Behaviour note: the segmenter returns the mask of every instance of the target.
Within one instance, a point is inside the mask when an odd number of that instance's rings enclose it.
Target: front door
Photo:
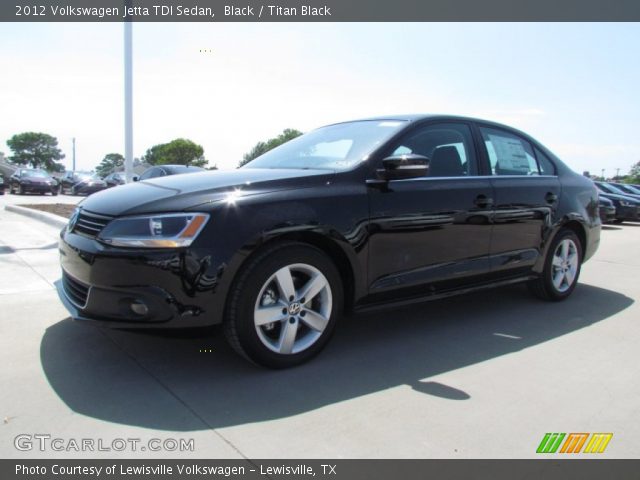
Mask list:
[[[489,253],[493,191],[489,177],[479,177],[476,154],[470,126],[464,122],[452,123],[431,123],[416,127],[410,131],[381,156],[414,153],[429,157],[429,168],[426,176],[412,179],[391,180],[383,186],[369,189],[370,211],[369,276],[370,294],[380,294],[402,288],[418,289],[417,294],[433,293],[446,288],[448,281],[455,281],[458,286],[461,282],[472,281],[474,276],[489,272]]]

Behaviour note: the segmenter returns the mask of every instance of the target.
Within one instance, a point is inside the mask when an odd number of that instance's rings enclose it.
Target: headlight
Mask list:
[[[197,213],[187,214],[167,214],[132,217],[117,219],[110,222],[99,235],[98,240],[109,245],[129,247],[166,248],[187,247],[194,241],[209,219],[209,215]]]
[[[620,205],[624,207],[629,207],[634,206],[634,204],[630,202],[624,200],[620,200]]]

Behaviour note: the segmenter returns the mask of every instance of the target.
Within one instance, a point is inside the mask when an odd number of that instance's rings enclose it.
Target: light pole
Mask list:
[[[125,132],[125,163],[124,161],[126,182],[129,183],[133,180],[133,123],[132,100],[132,24],[129,17],[127,17],[124,26],[124,95],[125,98],[124,107],[125,120],[124,118]],[[125,9],[130,6],[132,0],[125,0]]]
[[[617,168],[616,171],[616,179],[618,179],[619,175],[620,168]]]
[[[603,181],[605,180],[604,173],[605,175],[605,171],[604,167],[601,171],[601,177]]]

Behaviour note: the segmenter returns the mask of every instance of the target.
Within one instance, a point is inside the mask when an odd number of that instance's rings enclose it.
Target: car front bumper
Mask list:
[[[602,207],[602,206],[599,208],[599,212],[602,223],[609,223],[614,221],[616,217],[616,209],[614,206]]]
[[[628,220],[635,221],[640,220],[640,207],[634,206],[617,206],[616,209],[616,213],[615,218],[621,220]]]
[[[41,184],[20,184],[20,186],[25,193],[51,193],[57,191],[57,185]]]
[[[74,319],[110,327],[123,328],[181,328],[212,325],[221,322],[224,304],[215,293],[218,279],[209,274],[209,256],[201,252],[184,249],[167,251],[113,248],[102,244],[94,239],[62,230],[59,242],[59,248],[62,276],[56,285],[60,298]]]

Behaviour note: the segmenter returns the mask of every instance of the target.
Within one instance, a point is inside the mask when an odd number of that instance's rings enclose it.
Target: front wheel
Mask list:
[[[303,363],[319,353],[329,340],[339,316],[342,312],[343,298],[341,278],[332,261],[321,251],[312,246],[296,243],[285,243],[266,249],[258,255],[244,268],[233,286],[224,324],[226,337],[234,349],[254,363],[271,368],[285,368]]]
[[[539,278],[529,283],[530,290],[541,299],[553,301],[565,300],[573,291],[577,283],[581,269],[582,257],[581,243],[575,233],[568,229],[562,229],[556,236],[549,248],[543,271]]]

